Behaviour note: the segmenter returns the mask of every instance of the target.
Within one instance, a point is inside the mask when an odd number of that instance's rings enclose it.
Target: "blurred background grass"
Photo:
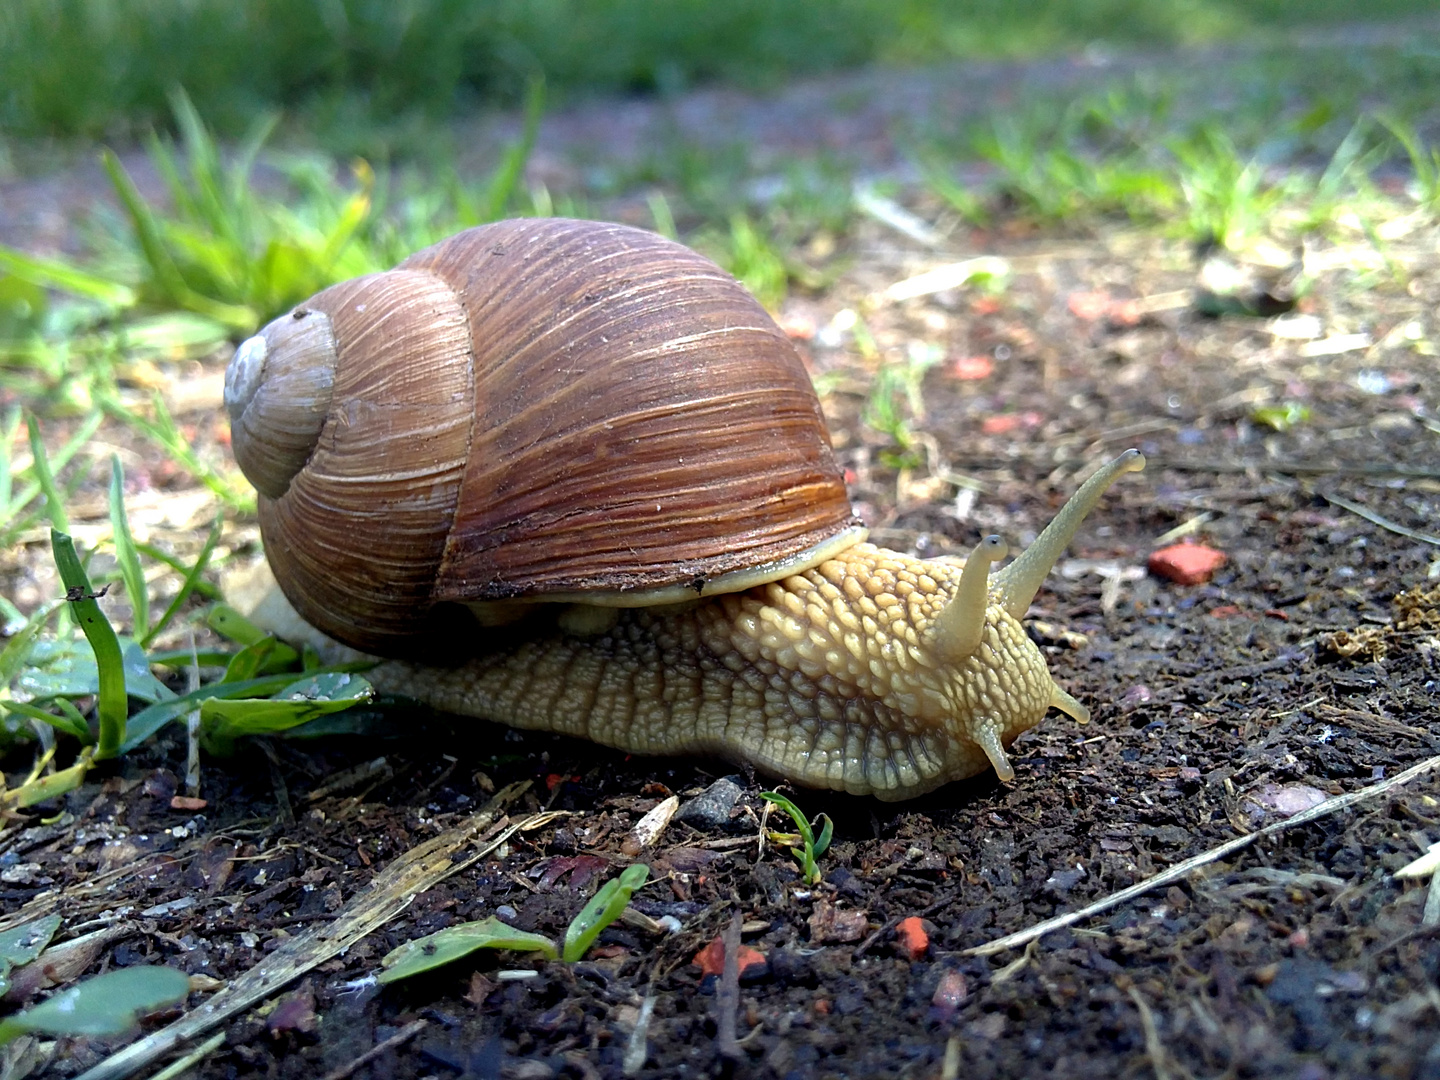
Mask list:
[[[1114,0],[736,0],[5,0],[0,5],[0,128],[12,135],[121,138],[171,121],[168,92],[183,85],[203,117],[223,135],[238,134],[258,114],[279,108],[314,132],[355,124],[392,124],[401,113],[447,119],[483,103],[514,103],[537,73],[546,79],[552,103],[598,93],[675,93],[716,79],[751,88],[773,85],[793,76],[871,63],[912,64],[959,58],[1029,56],[1093,43],[1168,45],[1260,38],[1295,28],[1435,14],[1430,0]]]

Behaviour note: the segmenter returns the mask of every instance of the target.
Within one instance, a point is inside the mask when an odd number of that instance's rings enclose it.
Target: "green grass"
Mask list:
[[[1190,44],[1363,18],[1374,20],[1434,13],[1429,0],[1374,0],[1361,12],[1344,0],[1018,0],[1003,5],[972,0],[665,0],[290,0],[280,3],[239,0],[9,0],[0,7],[0,128],[16,134],[114,136],[169,121],[168,94],[179,84],[220,131],[236,137],[259,115],[278,109],[304,112],[318,128],[373,148],[382,129],[402,134],[411,116],[447,117],[480,101],[519,100],[533,76],[543,75],[560,96],[631,91],[671,93],[714,79],[762,87],[802,74],[877,61],[891,63],[1031,55],[1104,41],[1120,44]]]

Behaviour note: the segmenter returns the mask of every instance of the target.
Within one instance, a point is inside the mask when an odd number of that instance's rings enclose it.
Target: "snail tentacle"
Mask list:
[[[1090,709],[1057,685],[1052,685],[1050,706],[1070,716],[1079,724],[1089,724],[1091,717]]]
[[[973,654],[984,634],[990,567],[1008,555],[1008,545],[999,535],[989,535],[980,542],[966,561],[956,593],[933,623],[930,632],[937,653],[951,663],[958,663]]]
[[[1112,484],[1122,475],[1143,470],[1147,461],[1138,449],[1130,449],[1103,466],[1081,486],[1031,545],[1015,561],[995,575],[995,588],[1001,604],[1015,619],[1023,617],[1045,578],[1063,553],[1085,518]]]
[[[999,779],[1007,783],[1013,780],[1015,776],[1014,768],[1009,761],[1001,740],[1002,725],[993,719],[987,718],[974,724],[971,736],[989,760]]]

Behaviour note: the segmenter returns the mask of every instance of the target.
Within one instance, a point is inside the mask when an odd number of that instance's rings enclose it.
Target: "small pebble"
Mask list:
[[[699,828],[719,828],[728,824],[731,812],[743,792],[742,786],[729,776],[717,780],[698,796],[685,803],[677,812],[676,819]]]

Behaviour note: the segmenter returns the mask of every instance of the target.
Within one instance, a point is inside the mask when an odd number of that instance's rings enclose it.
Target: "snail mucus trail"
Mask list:
[[[863,543],[807,373],[789,341],[733,278],[685,247],[641,230],[595,222],[525,219],[469,229],[381,273],[331,287],[240,345],[226,377],[236,459],[256,486],[263,539],[277,585],[247,606],[263,626],[336,657],[346,647],[388,657],[368,675],[380,689],[413,696],[438,710],[581,737],[640,754],[717,753],[802,785],[903,800],[992,767],[1004,781],[1015,776],[1005,749],[1053,706],[1084,722],[1089,710],[1056,685],[1019,620],[1085,516],[1118,477],[1145,467],[1134,449],[1098,469],[1022,556],[992,575],[1008,548],[997,535],[982,540],[967,561],[923,560]]]

